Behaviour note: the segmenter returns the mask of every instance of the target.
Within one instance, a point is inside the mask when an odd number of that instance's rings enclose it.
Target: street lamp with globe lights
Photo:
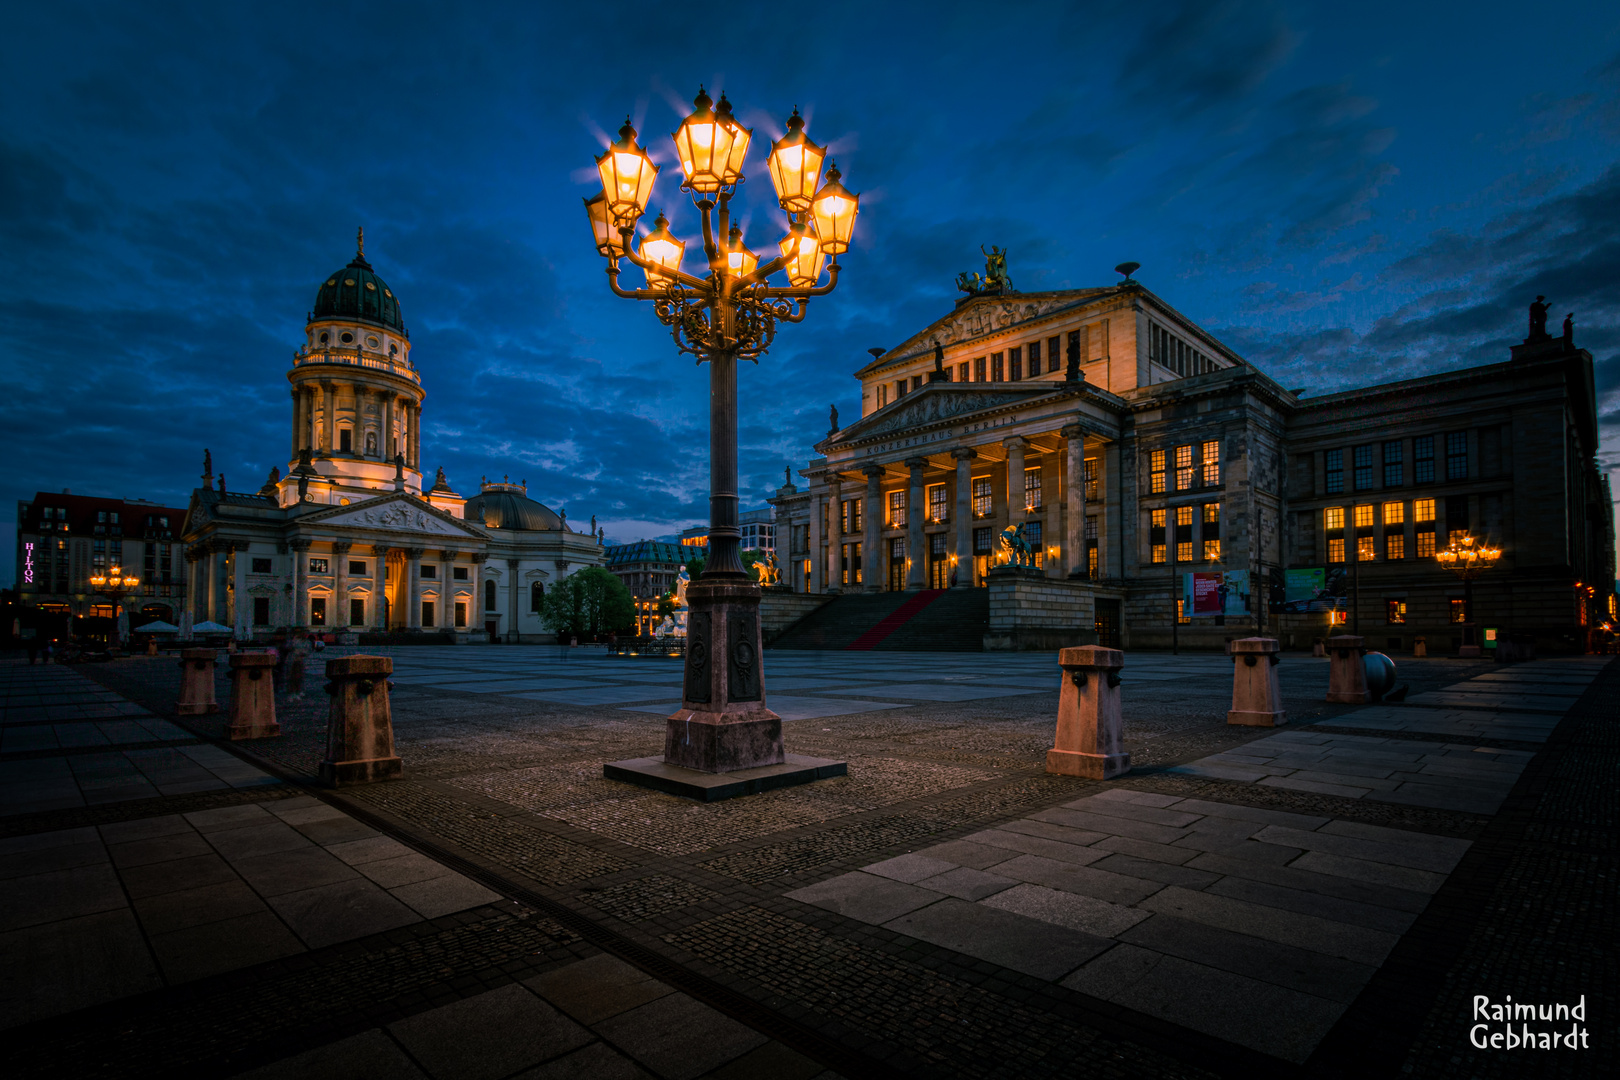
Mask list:
[[[767,166],[787,227],[775,257],[765,261],[746,245],[729,207],[737,186],[745,181],[744,169],[754,132],[737,121],[724,93],[716,103],[700,88],[692,111],[672,135],[683,180],[679,190],[690,193],[701,216],[704,270],[696,274],[682,270],[686,244],[673,235],[662,212],[637,246],[635,236],[659,171],[628,120],[596,163],[604,190],[584,202],[598,252],[606,258],[610,290],[617,296],[652,301],[659,320],[670,329],[676,349],[710,365],[710,508],[709,553],[705,571],[688,591],[687,653],[682,707],[667,723],[665,763],[713,773],[784,763],[779,717],[765,707],[758,609],[761,593],[740,559],[737,451],[737,364],[740,358],[757,362],[773,343],[778,323],[802,322],[809,298],[830,294],[838,284],[839,256],[848,250],[860,198],[846,189],[825,148],[811,141],[796,107],[767,156]],[[624,288],[619,278],[625,261],[645,272],[645,288]],[[788,284],[770,283],[781,272]]]
[[[124,574],[120,565],[113,565],[107,573],[97,573],[90,576],[89,582],[96,591],[110,599],[113,606],[114,634],[118,634],[117,623],[120,603],[124,596],[139,588],[140,582],[137,577]]]
[[[1436,553],[1435,559],[1444,567],[1457,574],[1464,584],[1464,639],[1460,656],[1479,656],[1479,647],[1475,635],[1472,583],[1480,574],[1494,566],[1501,555],[1501,549],[1478,542],[1475,537],[1466,534],[1452,540],[1447,549]]]

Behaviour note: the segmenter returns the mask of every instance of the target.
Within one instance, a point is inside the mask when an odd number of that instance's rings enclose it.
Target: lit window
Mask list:
[[[1204,560],[1219,561],[1221,557],[1220,518],[1220,503],[1207,503],[1202,506],[1202,516],[1201,536]]]
[[[1166,452],[1162,450],[1150,451],[1150,493],[1157,494],[1166,492]]]
[[[1371,536],[1358,537],[1356,543],[1357,561],[1372,561],[1376,559],[1375,546],[1375,538]]]
[[[1398,532],[1394,532],[1386,535],[1385,541],[1386,545],[1386,558],[1390,560],[1397,560],[1404,559],[1405,555],[1404,535]]]
[[[1024,474],[1024,507],[1026,511],[1038,510],[1042,508],[1042,469],[1038,466],[1031,468],[1026,468]]]
[[[1218,441],[1207,441],[1202,444],[1202,482],[1205,487],[1215,487],[1220,485],[1220,445]]]
[[[1403,624],[1406,622],[1406,602],[1402,600],[1392,600],[1386,600],[1386,622],[1393,625]]]
[[[1325,465],[1325,491],[1330,494],[1340,493],[1344,490],[1343,483],[1343,451],[1339,449],[1327,450],[1324,455]]]
[[[1374,507],[1370,504],[1362,504],[1354,507],[1354,524],[1356,528],[1371,528],[1374,524]]]
[[[1191,445],[1175,447],[1175,475],[1176,490],[1183,491],[1191,489],[1194,485],[1193,449]]]
[[[1151,562],[1156,563],[1164,563],[1167,557],[1166,546],[1166,532],[1167,512],[1162,509],[1150,511],[1150,532]]]
[[[1434,499],[1419,499],[1414,501],[1414,521],[1421,523],[1431,523],[1435,521],[1436,503]]]
[[[1084,459],[1084,499],[1093,500],[1098,497],[1098,459],[1094,458]]]
[[[1393,525],[1401,525],[1404,521],[1404,502],[1384,502],[1383,507],[1383,521],[1386,526]]]
[[[929,487],[927,492],[929,517],[931,521],[938,523],[948,521],[948,506],[946,496],[946,485],[938,484]]]
[[[889,526],[895,528],[904,527],[907,523],[906,516],[907,512],[906,505],[907,494],[905,490],[898,490],[889,492]]]
[[[1417,558],[1432,557],[1435,553],[1435,534],[1432,530],[1420,531],[1415,534],[1416,547],[1415,552]]]
[[[990,478],[981,478],[972,480],[973,515],[977,518],[989,517],[993,512],[993,486]]]
[[[1324,508],[1324,529],[1330,532],[1343,530],[1345,522],[1344,513],[1344,508],[1340,507]]]
[[[328,560],[324,558],[310,558],[308,564],[308,572],[314,574],[325,574],[329,572],[328,567]]]
[[[1176,534],[1175,540],[1176,548],[1176,558],[1178,562],[1189,562],[1193,560],[1193,551],[1192,528],[1194,517],[1194,508],[1190,505],[1175,508]]]
[[[1435,480],[1434,436],[1423,436],[1414,439],[1414,462],[1415,470],[1414,483],[1429,483]]]
[[[1462,624],[1467,622],[1467,615],[1466,600],[1461,598],[1455,598],[1449,600],[1450,616],[1450,622],[1454,624]]]
[[[1175,601],[1176,607],[1177,621],[1181,624],[1190,624],[1191,618],[1184,613],[1184,599],[1178,596]]]
[[[1345,540],[1341,537],[1329,539],[1327,545],[1327,562],[1332,563],[1343,563],[1345,559]]]

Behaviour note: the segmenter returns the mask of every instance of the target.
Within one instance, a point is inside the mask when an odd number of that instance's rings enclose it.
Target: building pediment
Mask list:
[[[1111,294],[1116,289],[1098,288],[1047,293],[990,295],[975,297],[905,341],[856,373],[857,377],[893,361],[932,351],[935,339],[943,346],[950,346],[990,335]]]
[[[302,528],[313,526],[348,528],[442,538],[488,540],[486,534],[468,523],[455,518],[408,494],[394,494],[365,501],[357,505],[338,507],[301,517],[298,524]]]
[[[912,430],[1050,396],[1065,384],[1033,383],[1029,390],[977,389],[974,384],[933,383],[891,405],[868,416],[833,435],[817,448],[848,444],[902,430]]]

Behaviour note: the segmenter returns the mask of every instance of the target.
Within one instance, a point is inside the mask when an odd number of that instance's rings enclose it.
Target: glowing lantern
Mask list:
[[[729,243],[726,251],[727,271],[733,278],[744,278],[753,272],[758,262],[758,256],[743,245],[741,228],[733,224],[729,236]]]
[[[718,191],[724,183],[724,175],[728,167],[735,135],[735,127],[726,123],[710,107],[712,100],[701,88],[694,101],[695,108],[672,136],[682,169],[686,176],[686,186],[697,192],[706,194]]]
[[[659,168],[636,142],[636,131],[628,121],[619,131],[620,139],[609,147],[608,151],[596,159],[609,212],[615,225],[633,225],[644,212]]]
[[[583,200],[591,225],[598,253],[606,257],[615,257],[624,255],[623,239],[610,218],[606,196],[602,192],[592,197]]]
[[[812,211],[823,250],[832,255],[838,255],[848,250],[854,221],[858,211],[858,196],[851,193],[839,183],[841,173],[830,162],[826,182],[816,194],[812,203]]]
[[[795,108],[787,123],[788,133],[774,144],[769,159],[769,169],[782,209],[791,214],[800,214],[809,210],[817,188],[826,151],[809,140],[803,131],[804,121]]]
[[[779,249],[787,262],[785,268],[792,287],[811,287],[820,279],[826,256],[812,225],[805,223],[794,227],[779,243]]]
[[[657,288],[674,283],[673,273],[679,270],[684,254],[685,244],[670,233],[666,217],[661,212],[656,219],[654,231],[642,240],[639,251],[641,257],[659,267],[663,272],[646,269],[648,288]]]
[[[744,128],[736,121],[732,114],[732,106],[723,92],[721,97],[715,108],[716,113],[721,123],[729,128],[732,134],[731,147],[722,176],[722,183],[728,186],[735,185],[744,179],[742,170],[751,141],[752,129]]]

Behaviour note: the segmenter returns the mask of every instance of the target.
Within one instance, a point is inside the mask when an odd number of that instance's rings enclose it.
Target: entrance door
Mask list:
[[[930,589],[944,589],[949,587],[949,561],[946,550],[947,538],[945,534],[935,534],[930,537],[930,554],[929,575]]]
[[[889,573],[888,587],[890,591],[904,591],[906,587],[905,539],[891,539],[890,544]]]
[[[1111,648],[1122,648],[1120,637],[1121,601],[1117,599],[1107,599],[1097,598],[1095,602],[1094,623],[1099,645]]]
[[[498,620],[491,619],[486,621],[485,630],[491,644],[497,643],[498,639]]]

